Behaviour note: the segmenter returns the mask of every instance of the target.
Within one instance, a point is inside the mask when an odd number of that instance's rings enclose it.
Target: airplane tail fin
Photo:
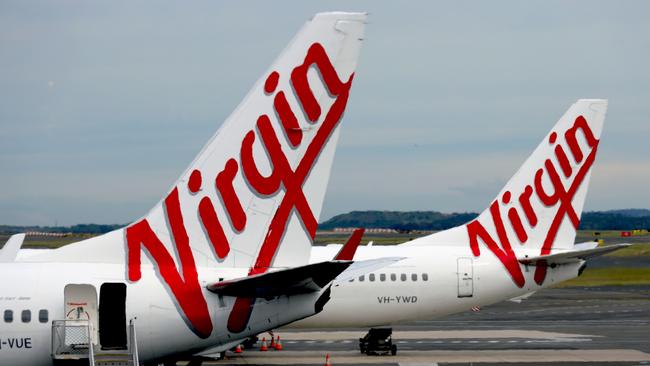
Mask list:
[[[320,215],[340,130],[339,126],[346,107],[363,38],[366,13],[319,13],[309,20],[204,147],[160,202],[143,217],[124,229],[62,248],[39,258],[45,260],[114,262],[127,260],[130,269],[139,266],[143,252],[161,266],[174,266],[176,252],[183,267],[197,265],[205,266],[216,265],[252,269],[252,273],[263,272],[269,267],[288,267],[308,263],[312,241]],[[126,245],[113,245],[117,241]]]
[[[129,248],[138,251],[141,243],[145,243],[149,230],[176,241],[190,237],[193,251],[237,267],[253,267],[263,272],[269,266],[283,267],[307,264],[312,240],[316,231],[339,133],[338,126],[345,110],[360,49],[366,15],[358,13],[322,13],[314,16],[303,28],[189,166],[167,196],[142,220],[127,228],[126,237]]]
[[[552,249],[569,249],[573,247],[588,188],[592,168],[598,148],[607,106],[607,100],[581,99],[570,107],[492,202],[476,219],[464,225],[430,235],[405,244],[410,245],[425,245],[448,244],[468,245],[474,256],[478,257],[486,249],[499,258],[513,273],[518,265],[516,253],[536,253],[540,255],[550,254]],[[535,278],[542,282],[544,276],[540,275]],[[524,278],[516,278],[519,285]]]

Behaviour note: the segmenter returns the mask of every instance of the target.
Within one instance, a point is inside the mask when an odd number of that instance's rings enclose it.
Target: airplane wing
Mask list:
[[[361,261],[342,261],[338,260],[322,262],[268,272],[236,279],[223,281],[208,285],[207,289],[214,293],[225,296],[256,298],[268,298],[283,295],[294,295],[319,291],[328,285],[331,281],[336,280],[341,282],[376,270],[403,259],[402,257],[388,257]]]
[[[595,247],[583,249],[585,246],[575,245],[580,249],[576,250],[564,251],[551,254],[532,257],[519,258],[518,261],[523,264],[536,266],[540,262],[545,265],[552,264],[559,264],[575,262],[597,256],[603,255],[632,245],[627,243],[622,243],[607,246]]]
[[[383,257],[379,258],[366,260],[354,261],[346,270],[336,277],[336,282],[341,282],[346,281],[371,272],[375,271],[391,264],[400,261],[406,257]]]
[[[13,262],[16,258],[23,243],[25,236],[24,232],[20,234],[15,234],[11,236],[2,249],[0,249],[0,262]]]
[[[223,281],[208,285],[208,290],[219,295],[239,297],[249,297],[268,298],[283,295],[292,295],[319,291],[349,267],[354,262],[350,261],[331,261],[311,264],[274,271],[232,280]]]

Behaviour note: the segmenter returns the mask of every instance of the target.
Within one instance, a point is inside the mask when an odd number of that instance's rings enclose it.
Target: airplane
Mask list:
[[[317,13],[304,26],[163,197],[146,215],[124,228],[56,249],[20,253],[24,235],[14,235],[0,252],[0,365],[33,366],[80,364],[104,365],[173,364],[179,358],[187,359],[205,352],[221,354],[247,337],[318,313],[329,300],[331,281],[357,275],[392,262],[388,259],[368,262],[329,259],[318,263],[309,263],[312,239],[315,235],[340,130],[340,123],[348,100],[366,23],[366,13]]]
[[[524,298],[541,289],[579,276],[584,270],[588,258],[623,248],[630,244],[599,246],[597,242],[574,243],[601,134],[607,106],[607,100],[581,99],[571,106],[485,210],[469,223],[393,246],[359,246],[360,239],[350,240],[345,246],[331,245],[312,248],[311,263],[329,259],[368,259],[400,255],[404,259],[366,275],[344,281],[335,281],[330,300],[319,314],[294,323],[284,328],[327,328],[388,326],[409,321],[433,319],[510,299]],[[338,256],[344,251],[349,254],[345,257]]]

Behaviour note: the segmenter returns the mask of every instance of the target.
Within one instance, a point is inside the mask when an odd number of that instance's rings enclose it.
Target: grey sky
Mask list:
[[[354,209],[435,210],[450,211],[482,210],[570,104],[580,97],[610,99],[609,112],[587,202],[587,210],[650,206],[647,188],[650,177],[650,101],[650,3],[645,1],[433,2],[336,1],[320,2],[204,2],[116,1],[94,2],[60,1],[43,2],[1,1],[0,10],[0,224],[25,224],[126,223],[140,216],[157,201],[304,22],[315,12],[330,10],[369,11],[371,16],[324,208],[323,218]]]

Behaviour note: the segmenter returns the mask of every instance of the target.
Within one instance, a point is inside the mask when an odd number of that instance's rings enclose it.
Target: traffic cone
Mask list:
[[[275,341],[275,340],[272,334],[271,335],[271,340],[269,346],[269,348],[274,349],[276,344]]]
[[[241,345],[242,344],[238,344],[235,349],[234,352],[235,354],[239,354],[243,353],[243,351]]]
[[[260,351],[268,351],[268,349],[265,337],[264,337],[262,341]]]
[[[330,357],[330,355],[328,354],[326,355],[325,366],[331,366]]]
[[[277,340],[275,344],[275,350],[280,351],[284,348],[283,347],[280,340],[280,335],[279,337],[278,335]]]

